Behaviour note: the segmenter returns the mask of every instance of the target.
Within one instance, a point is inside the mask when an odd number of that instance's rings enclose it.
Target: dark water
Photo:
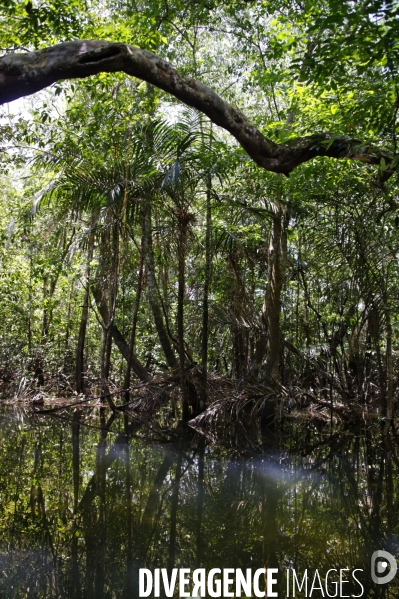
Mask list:
[[[128,439],[124,434],[127,423],[121,417],[113,422],[109,431],[101,430],[108,416],[92,412],[64,414],[62,419],[48,416],[32,417],[21,411],[7,410],[0,413],[0,598],[138,598],[138,568],[204,568],[208,571],[212,568],[279,568],[278,597],[287,597],[286,580],[287,568],[294,568],[300,578],[308,568],[309,583],[307,592],[296,590],[295,597],[349,596],[399,598],[399,572],[390,584],[381,585],[371,581],[370,562],[373,551],[385,549],[399,556],[398,462],[396,441],[380,439],[378,430],[334,436],[309,430],[306,436],[295,430],[276,451],[261,457],[233,459],[216,453],[196,435],[182,443],[156,445],[143,442],[133,428]],[[334,584],[340,569],[345,569],[342,590]],[[316,569],[323,587],[310,590]],[[330,568],[339,571],[330,573],[329,584],[325,588],[325,575]],[[351,576],[355,568],[362,587]]]

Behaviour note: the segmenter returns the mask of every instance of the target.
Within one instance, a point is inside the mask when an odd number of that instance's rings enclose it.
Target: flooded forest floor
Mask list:
[[[382,435],[379,422],[357,428],[320,422],[288,419],[269,448],[245,453],[210,443],[208,437],[188,427],[165,427],[160,417],[157,426],[143,423],[129,413],[118,414],[94,404],[67,407],[60,403],[51,411],[35,413],[28,405],[2,406],[0,413],[0,440],[2,455],[0,467],[0,596],[6,598],[138,598],[138,568],[246,568],[277,567],[281,576],[291,567],[302,573],[308,568],[326,572],[330,569],[359,568],[366,597],[397,598],[399,588],[395,580],[383,590],[369,578],[370,555],[383,547],[396,554],[399,548],[399,486],[398,439],[392,430]],[[348,593],[358,594],[359,588],[348,582]],[[312,597],[322,597],[321,591],[314,591]],[[309,596],[297,591],[297,597]]]
[[[319,571],[332,597],[335,581],[326,582],[325,572],[359,569],[359,582],[347,581],[346,592],[365,597],[397,598],[399,589],[397,579],[382,587],[370,578],[370,559],[381,548],[399,555],[399,438],[395,421],[380,416],[381,396],[364,403],[353,397],[343,401],[335,390],[307,390],[246,382],[211,373],[208,378],[208,405],[200,414],[192,404],[188,420],[182,421],[180,379],[178,373],[170,372],[129,388],[129,397],[123,389],[110,387],[111,403],[101,391],[100,382],[92,385],[85,395],[78,395],[66,386],[39,386],[32,380],[0,406],[0,599],[129,599],[139,596],[138,569],[172,568],[277,568],[279,596],[284,596],[283,580],[287,571]],[[278,419],[264,432],[259,425],[264,402],[277,400]],[[195,367],[188,371],[186,381],[199,395],[201,372]],[[323,589],[313,590],[311,597],[325,597]],[[301,599],[310,596],[304,588],[295,595]]]

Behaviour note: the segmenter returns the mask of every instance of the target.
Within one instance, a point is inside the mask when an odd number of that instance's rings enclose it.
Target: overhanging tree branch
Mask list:
[[[58,81],[66,79],[84,78],[103,72],[122,72],[148,82],[174,96],[184,103],[197,109],[209,117],[212,122],[231,133],[256,164],[269,171],[287,175],[299,165],[318,156],[325,156],[338,159],[347,158],[358,160],[365,163],[385,166],[384,180],[390,175],[389,165],[393,158],[389,152],[372,147],[344,136],[334,137],[327,133],[322,133],[295,139],[279,144],[267,139],[247,118],[239,109],[227,103],[209,87],[176,71],[167,61],[152,53],[127,44],[110,42],[103,40],[76,40],[33,52],[8,54],[0,59],[0,105],[18,98],[32,94]]]

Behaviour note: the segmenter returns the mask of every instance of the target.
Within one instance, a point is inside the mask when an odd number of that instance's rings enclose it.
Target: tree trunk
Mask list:
[[[43,280],[43,304],[42,327],[42,339],[41,341],[42,345],[47,344],[52,318],[52,302],[57,284],[63,264],[68,253],[75,236],[75,227],[73,227],[72,232],[69,239],[63,238],[64,245],[63,250],[58,262],[59,266],[53,278],[45,276]]]
[[[270,235],[268,261],[268,284],[266,294],[267,346],[267,354],[266,373],[268,381],[272,387],[278,387],[281,382],[280,368],[281,354],[281,331],[280,327],[281,295],[285,276],[287,260],[287,237],[286,230],[289,220],[288,210],[284,211],[281,205],[276,204],[272,220],[272,227]],[[266,400],[263,406],[261,422],[263,426],[270,426],[277,416],[278,404],[275,393],[272,398]]]
[[[182,412],[183,420],[188,420],[189,414],[189,399],[185,368],[185,355],[184,332],[184,307],[185,285],[185,254],[187,231],[187,224],[184,220],[185,214],[182,210],[179,214],[179,233],[177,249],[178,259],[178,297],[177,320],[179,355],[180,380],[181,384],[182,402]]]
[[[280,382],[280,355],[281,351],[280,328],[281,294],[282,287],[281,250],[281,237],[282,233],[281,214],[279,210],[273,215],[272,228],[269,244],[268,269],[268,284],[266,298],[266,303],[267,309],[266,313],[268,334],[267,347],[267,373],[268,379],[274,382]]]
[[[176,545],[177,517],[179,498],[179,492],[182,470],[182,462],[183,460],[181,451],[180,453],[179,451],[177,459],[175,476],[171,501],[170,529],[169,540],[169,549],[168,564],[167,568],[169,573],[170,574],[175,565]]]
[[[89,311],[90,281],[90,265],[93,256],[94,242],[94,232],[92,231],[89,238],[88,245],[87,260],[85,278],[85,289],[81,317],[76,355],[75,372],[75,384],[77,393],[84,393],[84,379],[83,375],[84,371],[84,350]]]
[[[129,352],[124,383],[125,395],[125,403],[128,403],[130,398],[130,393],[129,391],[133,356],[134,354],[134,349],[136,333],[137,322],[139,309],[142,290],[144,259],[144,236],[141,243],[141,249],[139,273],[134,307],[132,327],[129,345]]]
[[[391,314],[389,306],[387,304],[387,300],[384,301],[385,307],[386,331],[386,369],[387,373],[386,402],[386,408],[387,428],[390,426],[393,415],[393,389],[394,385],[393,374],[393,366],[392,343],[392,329]]]
[[[126,514],[125,518],[126,526],[126,540],[125,544],[126,556],[126,581],[122,599],[131,599],[134,595],[134,589],[133,570],[134,566],[133,555],[133,511],[132,480],[130,464],[130,448],[129,443],[126,443],[124,450],[125,480],[125,504]],[[125,429],[128,434],[128,417],[125,412]]]
[[[106,494],[107,480],[106,476],[107,472],[106,457],[106,440],[104,437],[98,444],[96,452],[96,462],[95,466],[96,470],[97,480],[96,494],[98,499],[98,517],[96,523],[96,540],[95,563],[94,588],[94,595],[96,599],[103,599],[104,595],[105,575],[105,557],[106,535]],[[103,422],[105,425],[105,418],[103,413]]]
[[[112,410],[116,409],[111,397],[108,384],[110,369],[110,364],[112,345],[112,336],[111,331],[114,319],[118,287],[119,257],[119,236],[118,223],[114,221],[111,213],[107,213],[107,220],[108,227],[106,227],[102,238],[100,252],[100,262],[98,272],[99,281],[101,285],[105,285],[105,291],[102,295],[103,302],[107,309],[106,312],[107,319],[103,321],[102,325],[103,331],[100,359],[101,369],[102,393],[102,399],[106,399]]]
[[[255,349],[254,353],[253,362],[251,366],[251,378],[256,382],[258,378],[266,352],[267,348],[267,318],[266,316],[267,312],[266,301],[266,297],[262,309],[261,322],[261,326],[257,333],[255,344]]]
[[[81,595],[80,588],[80,583],[78,551],[78,544],[79,536],[77,520],[76,518],[78,509],[80,474],[80,421],[82,412],[78,410],[74,412],[72,422],[72,451],[73,487],[73,513],[75,517],[73,524],[73,532],[71,554],[71,581],[72,599],[80,599]]]
[[[100,364],[102,387],[102,400],[106,399],[109,405],[113,411],[116,409],[111,396],[108,384],[108,381],[110,369],[110,358],[112,346],[112,337],[109,326],[104,326],[102,333],[102,340],[100,360]]]
[[[234,254],[230,254],[229,259],[229,263],[233,272],[234,280],[232,316],[232,352],[233,356],[232,369],[235,377],[239,379],[245,378],[247,374],[248,352],[248,340],[247,331],[242,323],[243,317],[245,318],[245,311],[248,304],[248,299],[245,286],[242,280],[239,268],[239,258]]]
[[[74,293],[75,282],[76,278],[73,278],[70,285],[67,314],[65,331],[64,350],[63,354],[64,356],[64,369],[65,367],[65,359],[69,345],[70,334],[72,325],[71,320],[72,300]]]
[[[165,356],[168,366],[172,368],[177,366],[178,362],[171,345],[170,340],[164,322],[161,309],[158,290],[155,277],[155,265],[152,240],[151,205],[149,201],[147,201],[144,208],[145,212],[144,219],[144,251],[146,263],[146,268],[148,288],[148,294],[150,306],[152,311],[155,325],[161,346]]]
[[[42,335],[41,342],[43,346],[47,341],[49,330],[49,304],[50,300],[48,286],[48,278],[46,275],[43,279],[43,302],[42,325]]]
[[[212,215],[211,204],[211,176],[207,174],[206,183],[207,187],[206,198],[206,225],[205,248],[205,271],[203,293],[202,322],[202,336],[201,351],[202,371],[201,384],[200,403],[199,407],[202,412],[204,410],[207,402],[208,364],[209,310],[209,292],[211,276],[211,267],[212,263],[211,248]]]
[[[203,562],[203,540],[202,527],[205,492],[204,458],[205,450],[205,437],[201,436],[198,447],[198,471],[197,488],[196,511],[196,567],[200,568]]]
[[[114,321],[111,325],[110,330],[112,337],[115,343],[125,360],[128,361],[130,352],[128,343]],[[108,309],[102,293],[101,287],[97,284],[91,286],[92,294],[96,304],[97,309],[104,323],[109,321]],[[132,352],[131,357],[131,364],[134,372],[141,381],[147,381],[151,379],[151,375],[144,367],[138,359],[136,355]]]
[[[282,494],[275,478],[263,466],[256,472],[262,497],[261,508],[262,545],[263,565],[266,570],[265,579],[265,587],[267,584],[267,572],[269,568],[275,568],[279,570],[279,574],[281,574],[280,565],[278,557],[278,505]],[[282,589],[281,578],[279,575],[277,585],[279,597]]]

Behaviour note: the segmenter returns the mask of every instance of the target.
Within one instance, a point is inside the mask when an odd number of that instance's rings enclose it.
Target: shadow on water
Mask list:
[[[8,599],[20,598],[127,599],[138,598],[138,568],[206,568],[277,568],[279,572],[279,597],[287,597],[286,580],[288,567],[303,575],[308,568],[309,587],[307,592],[296,590],[296,597],[324,597],[327,592],[316,588],[309,595],[315,569],[319,574],[324,586],[327,570],[346,569],[345,596],[393,598],[399,596],[399,575],[388,585],[375,585],[370,576],[370,562],[373,551],[385,549],[397,556],[399,551],[399,476],[396,439],[371,434],[369,430],[337,437],[317,430],[294,428],[278,452],[269,452],[260,457],[232,458],[206,445],[204,438],[194,433],[175,442],[156,446],[139,438],[137,426],[126,417],[114,419],[101,409],[95,416],[92,412],[74,411],[65,419],[31,416],[15,409],[2,411],[0,422],[0,597]],[[365,591],[349,576],[354,567],[364,571],[357,575]],[[344,596],[336,591],[330,574],[329,596]]]

